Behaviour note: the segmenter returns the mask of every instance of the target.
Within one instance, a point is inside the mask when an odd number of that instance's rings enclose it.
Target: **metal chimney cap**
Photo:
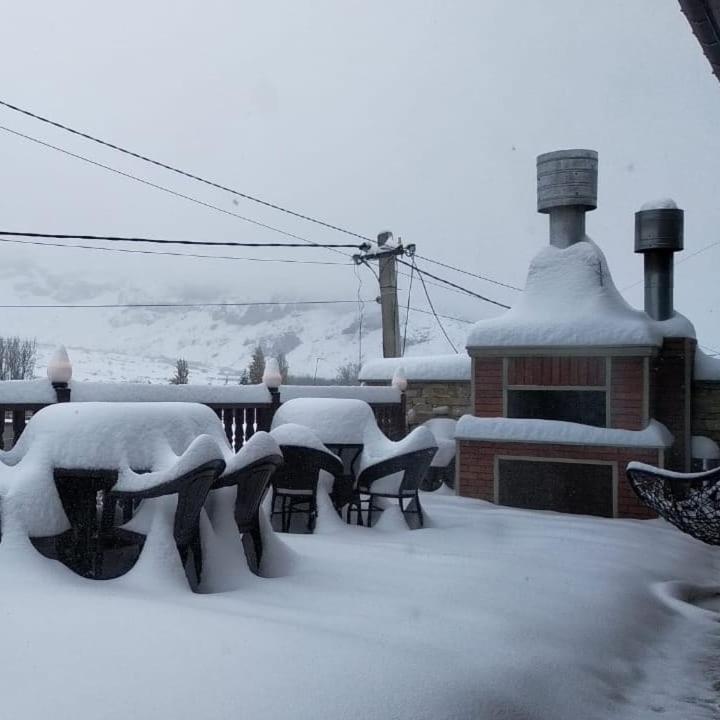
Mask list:
[[[569,149],[545,153],[537,156],[537,212],[548,213],[555,208],[573,206],[589,211],[597,207],[598,154],[595,150],[581,149]]]
[[[642,210],[635,213],[635,253],[643,253],[658,250],[676,252],[684,249],[684,213],[682,209],[667,207]]]

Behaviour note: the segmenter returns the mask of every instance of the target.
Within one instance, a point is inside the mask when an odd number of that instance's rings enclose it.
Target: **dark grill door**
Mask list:
[[[610,517],[613,517],[612,466],[605,465],[526,460],[503,459],[499,461],[498,500],[500,504],[514,507]]]

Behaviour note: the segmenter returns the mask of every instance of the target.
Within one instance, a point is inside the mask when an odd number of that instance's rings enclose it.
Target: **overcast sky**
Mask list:
[[[720,238],[720,89],[675,0],[415,0],[211,1],[150,0],[109,2],[8,2],[4,8],[0,95],[6,100],[262,198],[372,236],[386,227],[417,245],[419,253],[522,286],[530,257],[547,242],[547,219],[535,212],[535,156],[550,149],[588,147],[600,153],[599,207],[588,219],[588,232],[606,252],[617,285],[622,289],[641,279],[642,259],[633,254],[633,214],[645,200],[671,196],[686,210],[686,256]],[[358,286],[351,267],[158,258],[2,245],[0,264],[4,301],[27,301],[33,294],[76,302],[115,298],[128,301],[204,299],[213,301],[354,298]],[[283,241],[281,236],[173,197],[0,131],[0,227],[5,229],[151,236],[189,239]],[[227,209],[319,241],[346,242],[346,238],[142,164],[0,108],[0,123]],[[703,344],[720,349],[719,245],[677,267],[676,305],[696,323]],[[432,287],[438,310],[473,319],[488,314],[486,304]],[[254,250],[237,255],[343,261],[341,256],[322,250]],[[513,292],[435,268],[437,272],[500,300],[511,301]],[[631,303],[642,304],[639,284],[626,294]],[[365,272],[363,293],[373,297],[372,277]]]

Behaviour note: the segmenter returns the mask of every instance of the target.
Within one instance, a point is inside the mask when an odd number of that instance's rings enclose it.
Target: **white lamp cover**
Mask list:
[[[282,384],[282,377],[277,359],[273,357],[266,359],[265,367],[262,378],[263,383],[270,389],[276,389]]]
[[[396,388],[401,392],[405,392],[407,388],[408,383],[404,368],[403,366],[399,366],[395,371],[393,375],[392,382],[392,386]]]
[[[47,369],[47,376],[52,384],[68,383],[72,376],[72,365],[65,346],[61,345],[54,352],[49,361]]]

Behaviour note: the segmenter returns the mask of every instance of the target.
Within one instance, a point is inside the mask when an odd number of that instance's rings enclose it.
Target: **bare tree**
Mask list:
[[[359,375],[361,367],[361,364],[356,362],[349,362],[337,368],[336,383],[339,385],[354,385],[358,384]]]
[[[19,380],[32,378],[35,370],[37,349],[35,340],[22,339],[18,337],[0,337],[0,380]]]
[[[188,384],[189,378],[189,369],[187,361],[183,358],[178,358],[176,362],[176,369],[174,377],[170,379],[170,383],[177,385]]]

